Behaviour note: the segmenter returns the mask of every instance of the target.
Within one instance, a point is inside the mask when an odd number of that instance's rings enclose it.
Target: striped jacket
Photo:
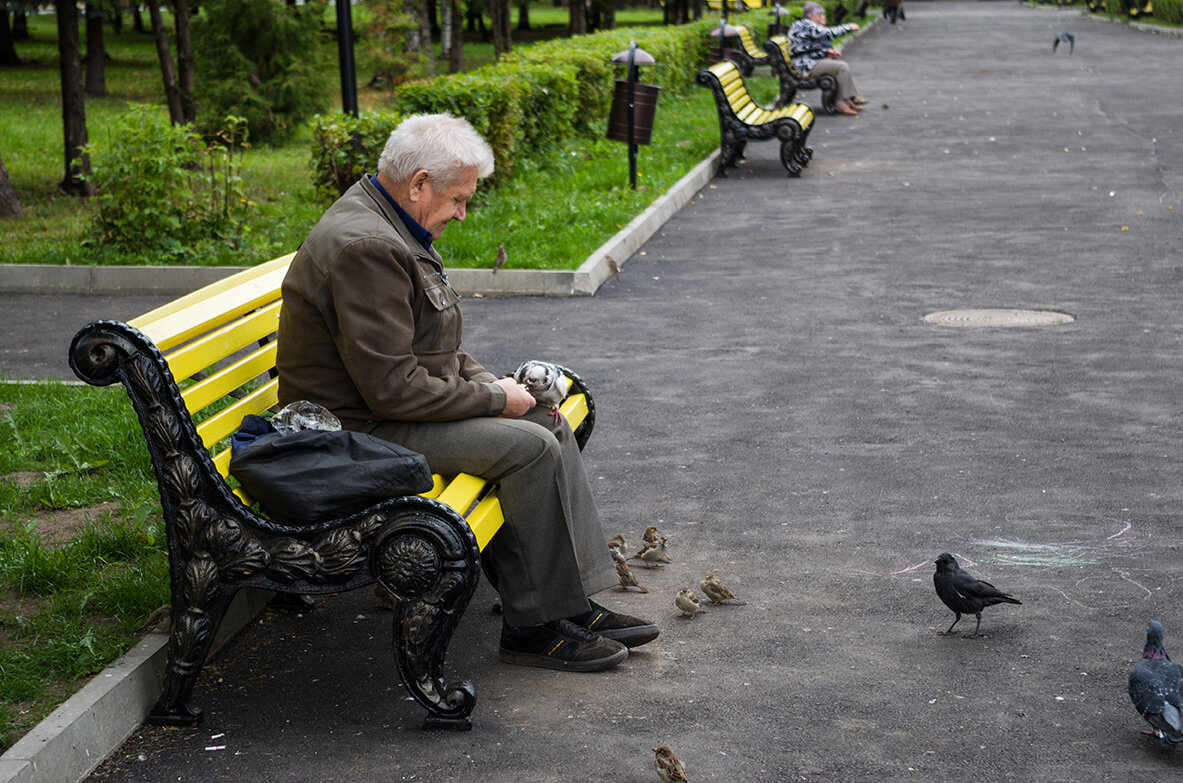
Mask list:
[[[791,65],[802,76],[809,74],[819,60],[825,59],[827,49],[831,47],[833,39],[852,32],[852,27],[846,24],[829,27],[820,25],[808,18],[802,18],[793,23],[788,32],[791,52]]]

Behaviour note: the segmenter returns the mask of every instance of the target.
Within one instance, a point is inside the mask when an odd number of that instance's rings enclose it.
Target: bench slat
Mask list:
[[[191,377],[194,373],[209,367],[249,345],[276,334],[281,303],[277,301],[254,313],[243,317],[187,344],[170,352],[167,357],[170,370],[178,383]]]
[[[279,298],[282,282],[294,253],[271,261],[208,286],[128,322],[149,337],[161,351],[166,351]]]
[[[197,431],[207,449],[239,430],[244,416],[251,413],[258,414],[276,404],[278,389],[278,380],[273,380],[197,425]]]
[[[195,415],[210,405],[220,400],[257,377],[267,374],[270,369],[274,368],[277,343],[271,342],[227,367],[216,372],[186,389],[182,393],[182,397],[191,415]]]

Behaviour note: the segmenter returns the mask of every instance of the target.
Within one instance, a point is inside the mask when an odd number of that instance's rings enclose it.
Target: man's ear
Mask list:
[[[429,179],[429,172],[425,169],[419,169],[414,172],[408,182],[408,196],[412,202],[417,202],[420,198],[423,187]]]

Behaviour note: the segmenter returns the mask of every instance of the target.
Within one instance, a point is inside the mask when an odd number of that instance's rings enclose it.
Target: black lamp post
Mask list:
[[[773,21],[769,29],[769,37],[776,35],[787,35],[787,26],[782,23],[783,17],[791,15],[790,11],[778,3],[772,7],[769,13],[773,17]]]
[[[339,57],[343,111],[353,117],[358,117],[358,100],[356,84],[356,70],[354,58],[354,43],[350,0],[337,0],[336,4]]]
[[[739,28],[729,24],[725,17],[718,27],[712,30],[709,34],[713,37],[717,37],[719,41],[718,58],[717,62],[722,62],[726,59],[725,55],[724,42],[727,37],[739,36]]]
[[[637,143],[648,144],[655,110],[658,89],[655,85],[638,84],[638,66],[655,64],[655,60],[650,54],[639,48],[636,41],[630,41],[629,48],[614,55],[610,61],[615,64],[628,64],[627,80],[625,84],[625,122],[627,129],[621,138],[619,123],[621,82],[618,80],[609,122],[608,137],[626,142],[628,146],[630,188],[636,191],[637,163]],[[638,88],[645,99],[643,115],[640,119],[643,127],[637,128],[637,106]],[[638,139],[638,129],[643,134],[643,138]]]

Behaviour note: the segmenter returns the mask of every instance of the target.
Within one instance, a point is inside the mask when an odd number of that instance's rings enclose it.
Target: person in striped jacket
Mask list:
[[[829,27],[825,26],[826,12],[820,4],[811,0],[803,5],[803,17],[791,26],[788,33],[791,50],[791,65],[802,76],[833,74],[838,81],[838,91],[834,106],[835,111],[849,115],[857,115],[867,100],[857,93],[849,67],[841,58],[841,53],[832,46],[832,40],[860,28],[858,24],[846,24]]]

